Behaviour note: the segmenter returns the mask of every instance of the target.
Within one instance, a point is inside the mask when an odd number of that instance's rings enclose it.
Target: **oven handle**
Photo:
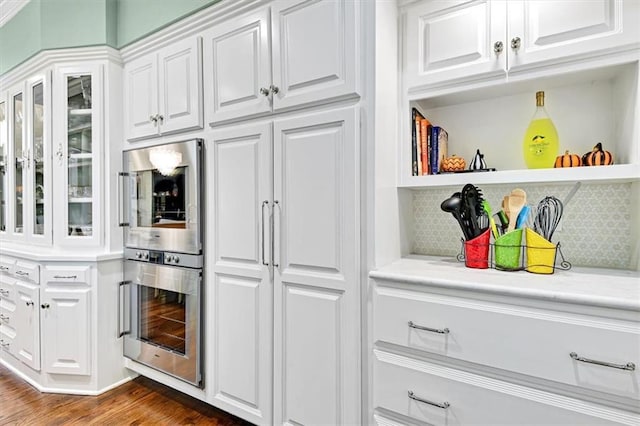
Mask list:
[[[125,215],[123,210],[125,206],[125,199],[124,201],[125,193],[125,184],[126,180],[125,178],[129,176],[129,173],[123,172],[118,172],[118,183],[117,187],[118,195],[117,193],[118,225],[120,227],[129,227],[129,220],[125,221],[124,217]]]
[[[123,336],[132,333],[129,326],[129,330],[122,330],[122,323],[127,321],[121,321],[122,313],[123,309],[126,313],[126,309],[124,309],[123,302],[124,299],[121,297],[122,293],[122,288],[127,285],[131,285],[131,281],[122,281],[118,283],[118,289],[117,312],[117,332],[118,338],[123,337]],[[130,325],[130,320],[128,324]]]

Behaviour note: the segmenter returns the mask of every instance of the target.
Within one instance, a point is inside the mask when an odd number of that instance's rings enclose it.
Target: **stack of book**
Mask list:
[[[411,142],[412,176],[418,176],[436,174],[440,173],[443,160],[447,157],[448,133],[442,127],[434,125],[415,108],[412,108],[412,138]]]

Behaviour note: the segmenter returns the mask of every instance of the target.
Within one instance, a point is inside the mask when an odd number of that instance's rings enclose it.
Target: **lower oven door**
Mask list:
[[[124,355],[138,362],[142,363],[200,387],[202,383],[201,370],[201,289],[202,275],[200,269],[174,267],[127,260],[125,264],[125,282],[131,286],[124,312],[127,312],[129,329],[124,336]]]

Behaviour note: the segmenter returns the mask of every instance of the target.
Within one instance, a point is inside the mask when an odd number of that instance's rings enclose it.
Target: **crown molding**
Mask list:
[[[241,14],[258,6],[269,3],[269,0],[222,0],[194,14],[181,19],[173,24],[139,40],[121,48],[120,51],[123,61],[128,62],[146,54],[150,51],[158,49],[177,41],[198,34],[220,22]]]
[[[31,1],[29,0],[0,0],[0,28],[2,27],[9,21],[24,7]]]
[[[41,51],[27,60],[1,76],[0,77],[0,88],[4,89],[22,81],[28,76],[41,71],[46,68],[55,65],[63,65],[70,62],[89,61],[105,60],[122,66],[122,59],[119,51],[112,47],[104,45],[95,46],[58,49]]]

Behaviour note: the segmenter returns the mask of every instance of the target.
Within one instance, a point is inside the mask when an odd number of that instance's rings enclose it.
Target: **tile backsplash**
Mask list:
[[[636,239],[632,228],[631,207],[632,188],[630,182],[621,184],[582,184],[574,196],[565,207],[560,229],[554,233],[553,242],[560,242],[565,259],[575,266],[584,266],[623,269],[630,269],[634,262],[632,258]],[[461,190],[461,188],[435,188],[413,192],[414,236],[412,251],[415,254],[449,256],[455,256],[460,252],[462,235],[459,225],[452,215],[441,210],[440,205],[442,201],[450,197],[452,193]],[[563,201],[575,185],[571,184],[523,184],[521,185],[494,185],[478,186],[492,207],[494,213],[499,210],[503,196],[508,194],[516,187],[526,190],[528,204],[535,205],[547,195],[553,195]]]

